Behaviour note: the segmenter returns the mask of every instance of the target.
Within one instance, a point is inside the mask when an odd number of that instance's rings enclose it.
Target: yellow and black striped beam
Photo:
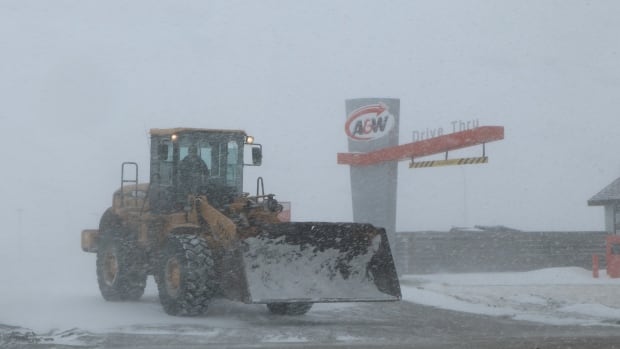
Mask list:
[[[413,162],[410,163],[409,168],[422,168],[435,167],[455,165],[460,165],[479,164],[488,163],[488,159],[487,155],[482,157],[458,158],[452,159],[440,160]]]

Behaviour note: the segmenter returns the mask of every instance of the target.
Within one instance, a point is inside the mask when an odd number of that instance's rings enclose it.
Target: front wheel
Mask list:
[[[272,314],[283,315],[302,315],[306,313],[310,310],[314,303],[307,303],[303,302],[301,303],[268,303],[267,307]]]
[[[216,291],[216,276],[213,258],[205,240],[197,235],[191,234],[187,235],[173,235],[168,238],[160,256],[157,271],[157,282],[160,301],[165,311],[170,315],[195,316],[204,314],[207,310],[210,301]]]

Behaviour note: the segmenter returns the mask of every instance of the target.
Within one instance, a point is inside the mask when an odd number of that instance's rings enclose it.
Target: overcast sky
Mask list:
[[[409,170],[406,161],[399,166],[397,231],[446,230],[454,226],[501,224],[525,230],[603,230],[603,209],[586,205],[589,198],[620,175],[620,1],[104,1],[1,1],[0,6],[0,116],[5,142],[0,151],[2,160],[0,215],[6,228],[37,234],[61,232],[77,245],[81,228],[96,227],[120,182],[121,161],[138,161],[144,181],[148,178],[148,128],[189,127],[245,129],[264,146],[264,166],[246,170],[247,191],[255,191],[255,177],[264,176],[266,190],[293,204],[293,220],[351,221],[352,217],[348,167],[336,164],[336,153],[346,151],[345,98],[389,97],[401,100],[400,143],[411,142],[413,130],[450,129],[453,121],[479,120],[480,125],[505,126],[505,140],[487,145],[488,165]],[[480,154],[478,148],[457,155]]]

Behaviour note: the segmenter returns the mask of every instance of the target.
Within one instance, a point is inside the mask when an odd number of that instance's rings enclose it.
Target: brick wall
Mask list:
[[[601,268],[605,268],[605,232],[517,232],[495,231],[456,231],[454,232],[405,232],[396,234],[396,240],[391,244],[399,274],[417,274],[446,272],[450,273],[471,272],[523,271],[552,267],[575,266],[592,269],[592,254],[599,254]]]

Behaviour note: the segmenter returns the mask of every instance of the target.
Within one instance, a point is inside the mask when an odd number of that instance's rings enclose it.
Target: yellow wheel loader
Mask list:
[[[113,195],[112,205],[102,216],[98,229],[82,230],[82,250],[95,253],[97,278],[102,297],[110,301],[137,300],[143,295],[148,274],[154,276],[163,308],[168,314],[191,316],[204,314],[212,298],[219,296],[247,303],[266,304],[271,313],[286,315],[305,314],[315,302],[395,301],[401,298],[399,283],[385,230],[368,224],[309,222],[283,222],[277,219],[282,207],[272,194],[265,194],[262,178],[257,179],[257,194],[252,196],[242,190],[244,166],[261,165],[262,147],[243,131],[185,128],[151,129],[150,183],[138,184],[138,164],[131,162],[122,163],[121,186]],[[243,163],[246,152],[253,159],[248,163]]]

